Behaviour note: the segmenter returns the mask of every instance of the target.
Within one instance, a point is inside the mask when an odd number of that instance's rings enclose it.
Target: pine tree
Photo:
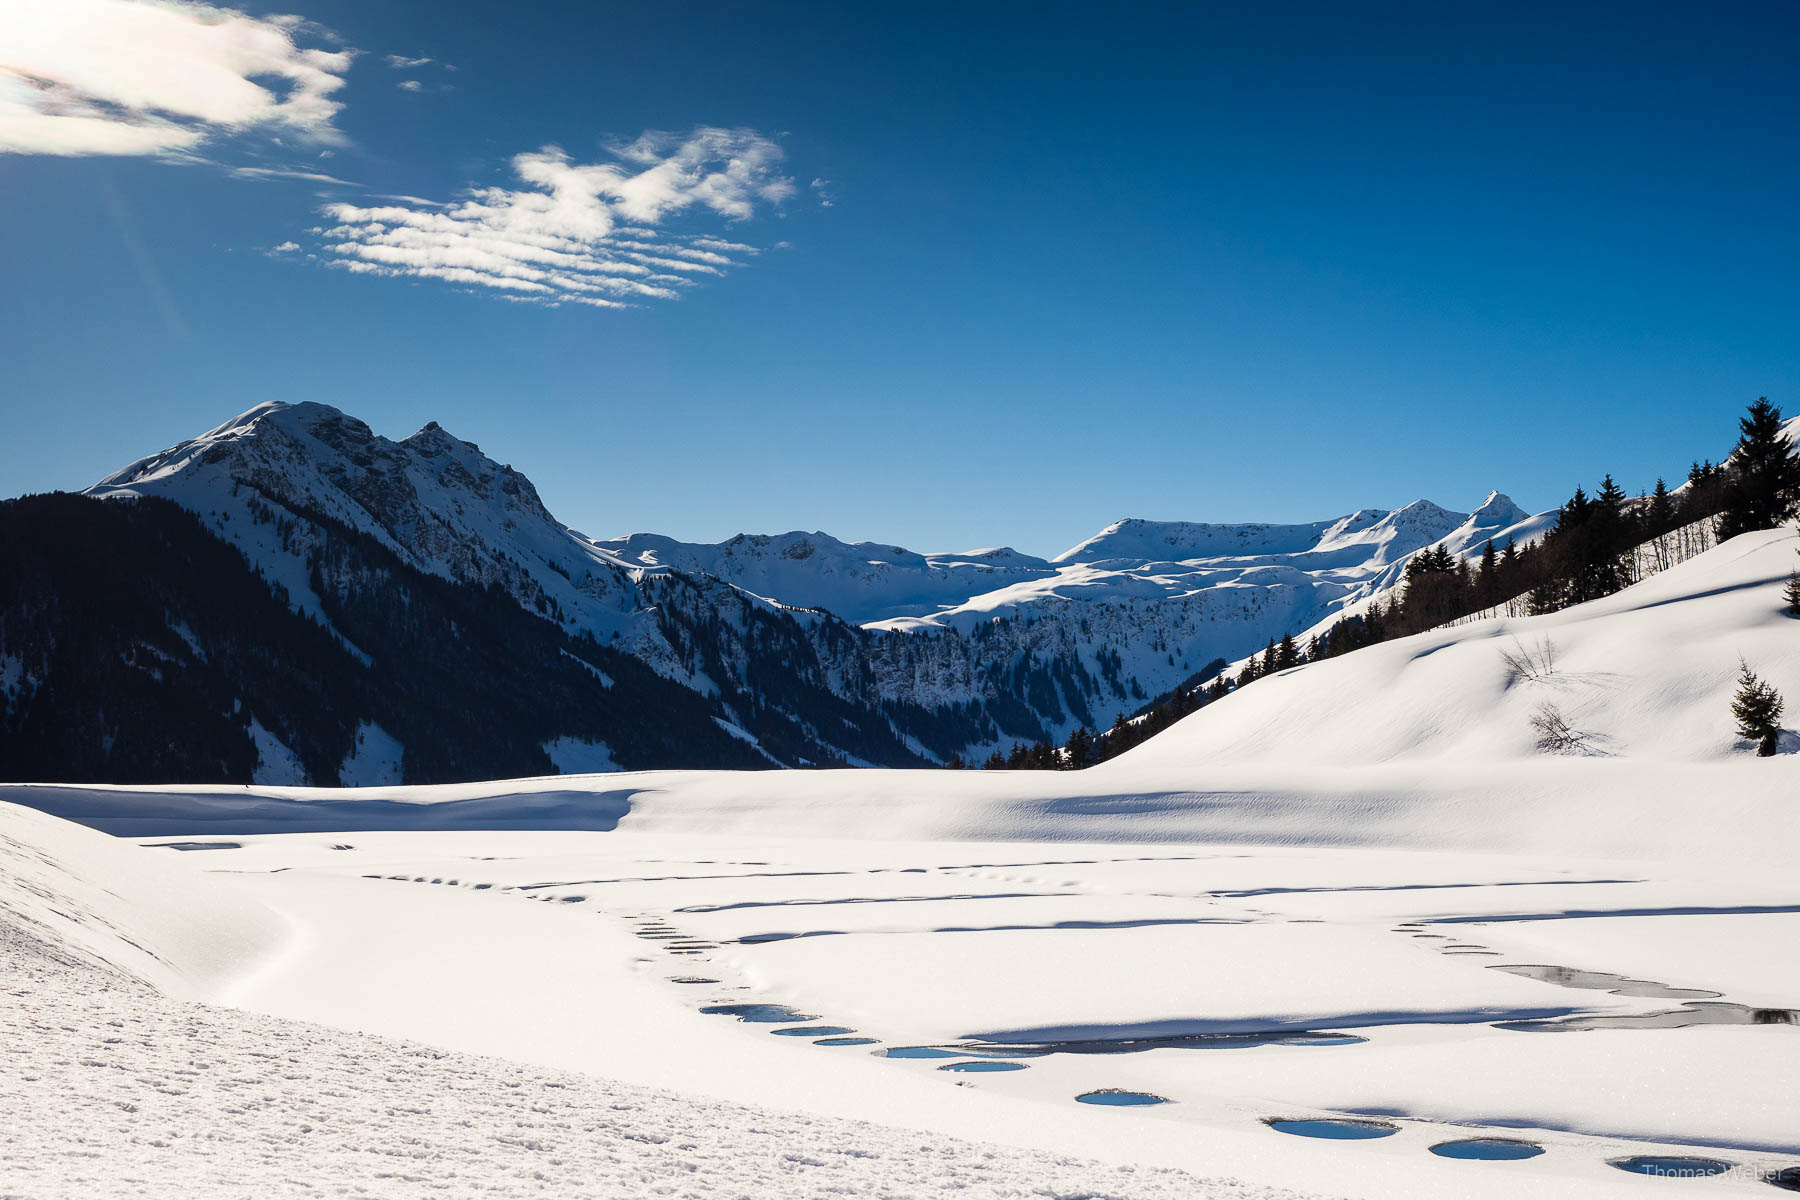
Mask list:
[[[1654,491],[1643,503],[1639,529],[1640,540],[1648,543],[1658,569],[1666,569],[1672,565],[1672,552],[1669,536],[1679,523],[1673,499],[1663,479],[1658,477]]]
[[[1474,589],[1476,593],[1476,603],[1481,608],[1490,607],[1499,601],[1499,590],[1498,561],[1492,540],[1488,539],[1484,544],[1482,553],[1475,575]]]
[[[1645,532],[1647,537],[1658,537],[1674,528],[1675,522],[1674,505],[1669,491],[1663,479],[1659,476],[1645,509]]]
[[[1800,616],[1800,570],[1791,571],[1785,586],[1783,596],[1786,603],[1786,611],[1789,616]]]
[[[1587,495],[1582,487],[1578,485],[1575,491],[1559,512],[1558,529],[1579,527],[1588,520],[1592,512],[1592,501]]]
[[[1729,466],[1717,531],[1720,541],[1753,530],[1773,528],[1793,517],[1800,502],[1800,464],[1793,456],[1794,447],[1782,429],[1782,411],[1761,397],[1740,420],[1740,435]]]
[[[1285,634],[1275,650],[1276,669],[1283,670],[1297,666],[1299,662],[1298,648],[1291,634]]]
[[[1375,601],[1366,612],[1363,622],[1363,632],[1357,646],[1376,644],[1386,639],[1391,608],[1385,608],[1380,601]]]
[[[1587,552],[1583,566],[1586,576],[1584,591],[1587,599],[1610,595],[1630,584],[1628,554],[1636,540],[1636,532],[1623,510],[1627,497],[1608,473],[1603,477],[1601,488],[1594,498],[1592,513],[1587,529]]]
[[[1519,594],[1522,589],[1521,582],[1522,571],[1520,554],[1516,547],[1514,538],[1510,536],[1499,558],[1497,574],[1497,584],[1499,591],[1496,602],[1509,599]]]
[[[1529,596],[1529,609],[1534,614],[1550,613],[1593,597],[1587,593],[1588,574],[1586,567],[1591,557],[1587,527],[1594,517],[1595,503],[1579,485],[1570,498],[1559,509],[1556,523],[1538,546],[1543,566]]]
[[[1779,720],[1785,707],[1781,696],[1772,686],[1763,681],[1740,659],[1741,671],[1731,709],[1740,736],[1758,742],[1758,756],[1771,756],[1775,753],[1779,732]]]
[[[1089,733],[1084,726],[1078,726],[1070,736],[1066,748],[1065,765],[1067,769],[1080,770],[1090,765],[1092,758],[1092,744]]]
[[[1260,674],[1257,656],[1253,654],[1245,663],[1238,675],[1235,686],[1240,689],[1257,679]]]

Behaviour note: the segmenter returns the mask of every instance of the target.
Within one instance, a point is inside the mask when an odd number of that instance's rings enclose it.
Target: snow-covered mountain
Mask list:
[[[1020,582],[1053,576],[1052,563],[1005,547],[944,554],[921,554],[884,543],[845,543],[823,532],[791,532],[777,535],[742,534],[718,544],[687,543],[659,535],[642,533],[593,543],[619,565],[650,570],[663,568],[718,577],[756,594],[796,606],[824,608],[856,624],[909,616],[924,617],[975,595]]]
[[[981,696],[994,668],[1045,667],[1053,678],[1014,687],[1057,737],[1079,724],[1103,725],[1220,661],[1238,661],[1273,638],[1317,628],[1396,586],[1413,554],[1440,544],[1456,555],[1478,556],[1486,542],[1529,544],[1554,522],[1554,513],[1528,514],[1500,492],[1491,492],[1472,513],[1457,513],[1422,500],[1395,510],[1364,509],[1334,520],[1289,525],[1120,521],[1049,561],[1007,550],[922,554],[879,543],[847,544],[822,533],[739,537],[711,546],[644,534],[597,543],[623,565],[709,575],[784,604],[822,607],[871,631],[938,639],[897,664],[893,647],[914,643],[877,642],[873,661],[884,694],[933,707]]]
[[[1287,633],[1299,633],[1396,584],[1411,554],[1440,543],[1459,555],[1536,536],[1546,524],[1495,492],[1469,514],[1424,502],[1295,525],[1120,521],[1049,561],[1006,548],[922,554],[884,543],[846,543],[821,532],[739,536],[718,544],[691,544],[648,533],[596,541],[550,514],[527,477],[434,424],[394,441],[328,404],[268,404],[110,475],[85,493],[100,500],[167,499],[237,551],[292,612],[322,628],[366,670],[402,661],[426,672],[427,625],[380,609],[395,571],[510,598],[522,612],[550,621],[570,643],[561,652],[607,682],[631,659],[710,712],[708,742],[720,730],[763,763],[920,764],[1105,725],[1189,680]],[[541,743],[547,769],[676,764],[693,716],[648,748],[641,721],[601,738],[592,726],[549,729],[540,707],[512,719]],[[345,730],[311,731],[252,714],[259,779],[328,782]],[[423,752],[371,715],[355,724],[340,779],[388,779]],[[433,616],[454,637],[486,607],[464,598],[462,617]],[[582,687],[543,680],[543,692],[576,696]],[[440,746],[436,778],[457,769]],[[655,711],[684,708],[665,694]],[[186,641],[159,650],[181,656]]]
[[[325,404],[272,402],[257,406],[207,433],[132,464],[86,490],[99,499],[157,495],[195,513],[240,548],[265,577],[282,582],[301,611],[321,615],[303,570],[305,546],[285,546],[258,506],[273,504],[298,517],[323,517],[370,536],[419,570],[462,582],[503,587],[535,611],[564,610],[570,623],[599,635],[639,635],[647,624],[627,576],[548,512],[528,478],[432,424],[397,442],[374,434],[366,424]]]
[[[1231,658],[1227,646],[1248,652],[1270,637],[1297,631],[1398,583],[1412,554],[1440,543],[1458,555],[1477,554],[1489,539],[1500,549],[1511,538],[1523,544],[1542,534],[1555,514],[1528,515],[1500,492],[1492,492],[1472,514],[1454,513],[1422,500],[1393,511],[1366,509],[1336,520],[1300,525],[1215,525],[1137,520],[1121,521],[1056,558],[1054,572],[982,594],[924,617],[880,622],[886,628],[954,627],[963,629],[999,614],[1033,615],[1054,609],[1058,600],[1093,603],[1144,601],[1203,614],[1210,625],[1237,613],[1257,636],[1244,638],[1214,633],[1206,645]],[[1209,595],[1229,589],[1246,595]]]
[[[918,553],[885,543],[845,543],[825,533],[743,534],[716,545],[689,543],[654,534],[638,534],[592,543],[621,567],[710,575],[785,605],[822,608],[869,628],[908,631],[941,628],[967,629],[996,616],[1049,613],[1060,599],[1090,602],[1180,601],[1208,588],[1318,584],[1317,606],[1322,610],[1388,588],[1398,579],[1408,556],[1442,541],[1454,554],[1479,553],[1485,540],[1526,542],[1539,535],[1554,514],[1531,516],[1497,491],[1470,514],[1455,513],[1423,500],[1394,511],[1367,509],[1333,520],[1302,524],[1204,524],[1127,519],[1047,561],[1006,547],[953,553]]]

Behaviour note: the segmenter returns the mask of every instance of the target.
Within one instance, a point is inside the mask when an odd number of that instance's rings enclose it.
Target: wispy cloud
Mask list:
[[[364,185],[323,173],[294,168],[277,168],[250,166],[229,167],[227,172],[231,177],[258,180],[291,179],[343,187],[361,189]]]
[[[73,156],[90,155],[196,157],[204,143],[253,130],[329,145],[344,141],[333,122],[342,105],[333,98],[356,52],[349,49],[304,48],[296,40],[336,42],[330,33],[293,16],[254,18],[236,10],[174,0],[0,0],[0,153]]]
[[[511,165],[522,186],[480,188],[448,206],[408,203],[371,207],[334,202],[320,210],[335,224],[313,231],[333,265],[361,274],[431,279],[518,299],[617,308],[648,300],[673,299],[702,279],[719,276],[757,252],[752,245],[705,234],[655,228],[679,214],[708,214],[736,224],[795,195],[795,183],[779,172],[784,153],[774,141],[752,130],[703,127],[681,138],[655,132],[610,148],[612,161],[580,165],[555,146],[516,156]]]
[[[428,56],[409,56],[397,54],[388,54],[383,57],[386,65],[393,70],[407,73],[409,77],[399,81],[396,86],[401,90],[416,94],[427,91],[446,92],[453,90],[449,84],[440,81],[429,86],[418,76],[422,73],[429,76],[436,72],[454,72],[458,69],[453,64]]]

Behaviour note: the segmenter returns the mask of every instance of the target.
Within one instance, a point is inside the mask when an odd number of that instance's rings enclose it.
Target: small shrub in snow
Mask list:
[[[1500,653],[1506,669],[1508,684],[1540,681],[1551,676],[1555,668],[1555,647],[1551,639],[1546,635],[1536,647],[1527,646],[1515,638],[1509,648],[1503,648]]]
[[[1546,752],[1565,753],[1581,749],[1586,741],[1585,735],[1572,728],[1555,705],[1546,702],[1536,710],[1531,719],[1532,726],[1537,733],[1537,748]]]
[[[1791,571],[1784,589],[1783,596],[1786,603],[1785,613],[1792,616],[1800,616],[1800,570]]]
[[[1775,753],[1779,732],[1779,721],[1784,708],[1784,702],[1778,691],[1758,677],[1741,658],[1739,685],[1732,703],[1732,711],[1740,736],[1757,742],[1759,756],[1771,756]]]

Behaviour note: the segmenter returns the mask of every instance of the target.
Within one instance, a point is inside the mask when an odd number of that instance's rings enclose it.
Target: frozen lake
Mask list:
[[[247,889],[295,930],[284,955],[231,987],[229,1001],[251,1009],[727,1099],[1207,1171],[1353,1195],[1438,1194],[1631,1194],[1642,1161],[1705,1157],[1738,1169],[1708,1188],[1751,1182],[1800,1159],[1800,1028],[1785,1020],[1680,1020],[1694,1006],[1780,1014],[1800,992],[1800,962],[1777,949],[1800,939],[1800,885],[1746,874],[1676,872],[1630,861],[1358,848],[877,840],[641,833],[615,832],[379,832],[242,836],[200,854],[147,838],[144,853],[181,858]]]

